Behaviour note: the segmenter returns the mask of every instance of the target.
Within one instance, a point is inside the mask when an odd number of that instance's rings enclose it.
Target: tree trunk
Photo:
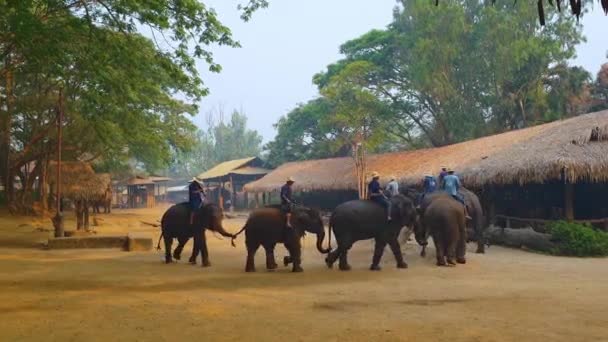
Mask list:
[[[10,153],[12,123],[13,97],[12,91],[13,87],[13,75],[10,52],[5,59],[5,80],[6,102],[6,111],[3,120],[3,125],[2,129],[3,133],[2,152],[3,158],[2,163],[4,167],[4,176],[3,183],[5,183],[5,193],[6,201],[9,207],[12,208],[14,196],[14,188],[13,173],[11,172]]]
[[[551,235],[536,232],[532,228],[518,229],[503,228],[492,226],[485,231],[485,233],[488,243],[517,248],[525,248],[537,251],[546,252],[551,252],[556,247],[555,243],[551,240]]]
[[[84,200],[83,206],[84,216],[84,227],[85,231],[89,231],[90,224],[89,217],[89,202],[88,200]]]
[[[48,209],[48,195],[47,190],[48,192],[47,186],[48,186],[47,182],[48,178],[48,166],[49,162],[47,157],[41,161],[42,166],[40,178],[38,183],[40,195],[41,208],[42,216],[44,216]]]
[[[79,231],[82,229],[83,225],[83,215],[82,204],[82,200],[77,200],[75,203],[75,209],[77,225],[77,230]]]

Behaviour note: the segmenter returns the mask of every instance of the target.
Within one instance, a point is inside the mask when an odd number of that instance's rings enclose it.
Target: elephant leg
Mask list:
[[[476,253],[480,254],[484,254],[485,253],[485,249],[486,243],[483,230],[483,226],[479,226],[481,227],[475,227],[475,233],[477,241],[477,248]]]
[[[165,253],[165,263],[167,263],[168,264],[173,262],[171,254],[171,250],[172,246],[173,238],[165,235],[164,234]]]
[[[200,251],[201,251],[201,236],[198,234],[194,234],[193,241],[192,253],[190,259],[189,257],[189,261],[192,265],[196,264],[196,260]]]
[[[201,236],[201,240],[200,245],[202,257],[202,266],[205,267],[209,267],[212,265],[211,264],[209,260],[208,246],[207,248],[206,235],[204,231],[203,231]]]
[[[338,249],[336,251],[336,256],[339,257],[339,269],[342,271],[347,271],[351,270],[351,267],[348,262],[348,252],[352,246],[353,244],[352,238],[348,237],[347,237],[342,240],[342,243],[338,245]]]
[[[260,245],[261,244],[258,243],[254,244],[247,244],[247,250],[248,254],[247,256],[245,272],[255,272],[255,255]]]
[[[447,241],[446,246],[446,250],[447,262],[448,266],[454,266],[456,265],[455,261],[456,253],[457,246],[459,241],[459,237],[454,238],[453,236]]]
[[[375,246],[372,263],[370,267],[370,270],[378,271],[382,269],[379,265],[380,262],[385,248],[387,243],[383,238],[376,238],[375,241]]]
[[[446,265],[445,258],[445,248],[444,244],[443,239],[440,238],[433,235],[433,241],[435,245],[436,251],[437,266],[444,266]]]
[[[456,261],[461,264],[465,264],[466,262],[466,245],[467,241],[466,230],[466,226],[465,229],[461,229],[460,231],[459,238],[457,242],[456,251]]]
[[[397,268],[401,268],[404,269],[408,267],[407,263],[404,260],[404,259],[400,246],[398,239],[394,239],[389,242],[389,245],[394,255],[397,264]]]
[[[189,239],[187,238],[181,237],[179,238],[178,239],[178,245],[174,251],[173,252],[173,258],[177,260],[180,260],[181,258],[181,254],[185,245]]]
[[[272,244],[268,244],[270,245],[265,245],[264,247],[266,254],[266,268],[269,270],[274,270],[279,267],[278,266],[275,260],[274,250],[276,245]]]
[[[299,239],[289,244],[289,246],[286,245],[287,248],[290,254],[290,257],[293,264],[292,268],[292,272],[301,272],[304,270],[301,266],[301,246],[300,244]]]
[[[337,248],[329,253],[328,254],[325,260],[326,264],[328,268],[333,268],[333,265],[340,255],[340,250],[341,252],[340,246],[339,242]]]

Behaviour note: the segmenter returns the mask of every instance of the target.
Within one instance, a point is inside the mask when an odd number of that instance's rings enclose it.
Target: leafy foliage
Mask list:
[[[455,0],[441,1],[438,7],[426,0],[403,0],[395,10],[393,20],[386,30],[373,30],[342,45],[339,50],[345,57],[313,77],[322,97],[296,109],[277,123],[279,134],[268,146],[270,158],[284,161],[302,158],[333,155],[327,143],[327,136],[342,142],[365,126],[365,137],[376,150],[412,148],[423,146],[441,146],[508,130],[529,126],[579,114],[587,110],[590,96],[589,75],[582,69],[568,66],[567,62],[574,57],[576,44],[583,40],[580,27],[572,17],[560,14],[554,9],[546,9],[547,25],[541,30],[537,25],[535,8],[524,2],[503,3],[487,6],[482,2]],[[309,121],[301,118],[303,112],[308,112],[316,118]],[[330,104],[319,108],[318,103]]]
[[[64,158],[100,162],[99,169],[121,169],[126,161],[134,159],[150,171],[170,164],[172,151],[186,151],[193,145],[196,129],[187,116],[196,113],[196,102],[208,93],[196,67],[195,59],[206,60],[210,72],[218,72],[221,68],[215,61],[210,50],[212,45],[238,46],[229,29],[220,22],[215,11],[202,2],[195,0],[123,1],[93,0],[74,1],[62,0],[54,1],[24,0],[20,1],[0,1],[0,130],[0,174],[4,180],[20,174],[23,165],[55,158],[57,116],[60,107],[64,107]],[[251,0],[242,8],[247,19],[257,9],[266,5],[263,0]]]
[[[585,257],[590,256],[608,256],[608,234],[604,232],[595,230],[589,226],[581,224],[559,221],[552,224],[549,228],[553,238],[556,242],[558,246],[554,252],[555,254],[562,255]]]
[[[257,131],[248,129],[246,115],[237,111],[233,111],[229,121],[224,123],[223,115],[219,115],[219,122],[215,123],[212,114],[208,118],[208,131],[199,130],[195,133],[194,142],[191,149],[187,151],[174,150],[174,159],[170,169],[171,176],[182,177],[191,177],[214,166],[219,163],[230,160],[254,156],[258,156],[261,152],[261,148],[262,138]]]

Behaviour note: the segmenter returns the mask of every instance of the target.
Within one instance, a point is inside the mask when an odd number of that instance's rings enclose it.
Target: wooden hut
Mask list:
[[[126,181],[125,184],[127,188],[127,206],[130,208],[154,208],[158,202],[166,200],[167,188],[166,183],[171,180],[170,178],[157,176],[141,177],[143,176],[137,176]]]
[[[232,207],[245,208],[249,208],[249,197],[247,191],[243,191],[244,184],[257,180],[267,174],[270,170],[263,168],[263,162],[257,157],[249,157],[241,159],[228,161],[221,163],[206,171],[198,175],[197,178],[209,186],[215,186],[216,190],[209,193],[214,201],[216,201],[223,209],[225,199],[230,198],[232,203]]]
[[[573,219],[590,220],[608,217],[607,209],[599,199],[602,193],[606,193],[608,176],[608,110],[572,118],[438,148],[373,155],[368,155],[367,170],[380,172],[382,181],[386,182],[391,175],[396,177],[404,187],[417,185],[425,175],[437,175],[442,166],[454,168],[461,177],[464,185],[473,189],[480,194],[490,216],[517,216],[521,218]],[[276,192],[290,175],[295,178],[294,191],[334,193],[351,191],[355,199],[357,184],[353,159],[347,157],[286,163],[259,180],[246,185],[245,190],[251,192]]]

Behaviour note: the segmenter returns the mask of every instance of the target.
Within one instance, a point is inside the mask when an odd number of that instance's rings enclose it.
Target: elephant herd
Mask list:
[[[380,263],[386,244],[390,247],[398,268],[407,268],[398,238],[403,228],[407,227],[414,232],[416,242],[423,247],[421,255],[424,256],[428,238],[432,237],[435,246],[438,266],[452,266],[466,263],[466,241],[477,240],[477,253],[484,253],[483,214],[478,197],[471,191],[460,189],[471,220],[467,221],[463,205],[444,192],[431,193],[424,196],[412,193],[396,195],[390,198],[392,212],[390,221],[386,219],[384,208],[368,200],[352,200],[337,206],[329,219],[329,229],[328,248],[323,247],[326,234],[320,212],[314,209],[298,206],[293,209],[290,229],[285,226],[285,217],[278,206],[270,206],[254,210],[241,230],[235,234],[228,233],[222,226],[223,212],[217,205],[209,203],[201,207],[195,217],[194,224],[189,225],[190,209],[187,203],[176,204],[167,210],[160,221],[165,245],[165,262],[170,263],[175,259],[179,260],[185,244],[190,238],[194,239],[192,254],[188,260],[193,264],[201,253],[203,267],[210,266],[205,234],[206,229],[231,238],[233,246],[237,236],[244,232],[247,251],[246,272],[255,272],[254,256],[260,247],[264,248],[266,255],[266,268],[271,271],[277,268],[274,252],[276,244],[283,244],[289,253],[282,261],[285,266],[292,265],[292,272],[301,272],[301,241],[305,233],[315,234],[316,238],[316,248],[322,254],[326,254],[325,263],[331,269],[337,260],[339,269],[344,271],[352,269],[348,262],[348,252],[356,241],[374,239],[375,245],[370,270],[380,270]],[[335,234],[336,248],[331,247],[331,233]],[[179,242],[171,254],[174,238]],[[472,230],[472,234],[467,233],[468,227]]]

